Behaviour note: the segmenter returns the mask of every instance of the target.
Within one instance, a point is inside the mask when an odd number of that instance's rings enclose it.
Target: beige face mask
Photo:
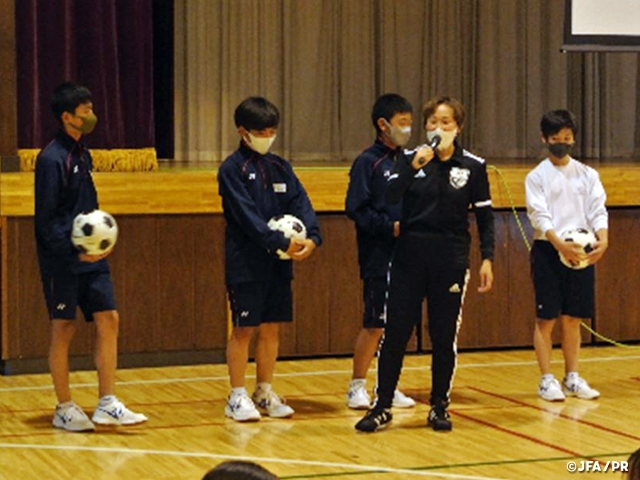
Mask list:
[[[440,150],[445,150],[449,148],[453,143],[457,135],[457,129],[450,131],[445,131],[440,128],[431,131],[427,131],[427,141],[430,143],[437,135],[441,138],[437,148]]]
[[[266,154],[268,152],[276,138],[276,135],[269,137],[257,137],[253,135],[248,131],[249,142],[247,142],[249,147],[258,153],[262,155]]]

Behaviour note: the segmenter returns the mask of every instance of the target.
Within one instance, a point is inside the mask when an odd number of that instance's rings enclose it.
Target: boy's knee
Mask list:
[[[98,330],[114,330],[117,332],[119,325],[119,315],[117,311],[113,310],[109,311],[98,312],[94,313],[94,319],[96,323]]]
[[[245,343],[250,341],[252,337],[255,330],[255,327],[237,327],[233,329],[231,336],[234,340],[241,343]]]
[[[260,326],[259,330],[259,334],[261,338],[266,339],[270,339],[277,338],[279,334],[279,323],[265,323]]]
[[[74,334],[76,329],[74,321],[62,320],[53,320],[52,323],[53,339],[66,338],[70,338]]]

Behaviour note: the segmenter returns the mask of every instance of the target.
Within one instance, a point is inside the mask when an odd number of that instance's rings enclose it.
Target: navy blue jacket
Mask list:
[[[393,230],[394,221],[400,221],[401,211],[401,204],[389,204],[385,199],[388,178],[392,173],[396,158],[401,153],[401,149],[391,149],[378,139],[374,144],[362,152],[355,160],[350,171],[350,180],[346,200],[346,212],[349,218],[355,221],[357,236],[360,273],[362,279],[385,276],[394,247],[395,241]]]
[[[417,172],[410,164],[416,151],[405,150],[395,165],[394,172],[389,178],[386,199],[392,203],[402,201],[401,235],[411,233],[444,236],[448,238],[455,256],[453,263],[462,268],[468,268],[470,243],[469,222],[469,206],[474,213],[477,221],[482,259],[494,259],[494,220],[485,160],[472,154],[456,144],[453,156],[449,160],[442,162],[437,155]]]
[[[279,260],[275,252],[279,250],[287,250],[290,241],[280,232],[271,230],[266,224],[273,217],[288,213],[297,217],[306,225],[307,235],[318,247],[322,241],[317,218],[304,188],[294,173],[290,163],[278,156],[270,153],[263,155],[256,153],[241,142],[240,147],[223,162],[218,172],[219,193],[222,198],[223,212],[226,220],[225,251],[226,262],[225,267],[227,284],[233,284],[256,281],[268,281],[274,274],[288,278],[293,278],[292,262]]]
[[[79,213],[98,209],[97,193],[92,178],[92,157],[83,144],[75,140],[60,129],[56,136],[40,153],[36,161],[35,174],[35,230],[38,256],[41,269],[69,271],[77,273],[109,269],[106,260],[92,263],[78,261],[78,253],[71,241],[72,222]]]

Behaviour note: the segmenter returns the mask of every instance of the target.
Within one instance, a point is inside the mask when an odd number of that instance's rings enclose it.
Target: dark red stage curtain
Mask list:
[[[18,82],[18,148],[35,148],[45,146],[57,129],[57,124],[50,110],[50,97],[56,86],[65,81],[72,81],[87,86],[93,93],[94,109],[99,118],[98,126],[87,140],[92,148],[134,148],[154,146],[153,83],[153,23],[152,0],[21,0],[16,2],[16,39]]]

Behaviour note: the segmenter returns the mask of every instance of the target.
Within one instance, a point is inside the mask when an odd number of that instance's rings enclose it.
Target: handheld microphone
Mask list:
[[[440,135],[435,135],[432,139],[430,143],[429,142],[429,147],[433,150],[435,150],[441,142],[442,139]]]
[[[439,144],[440,144],[442,139],[440,135],[435,135],[427,145],[430,148],[435,152],[435,150]],[[425,165],[427,162],[424,158],[420,157],[418,161],[418,165],[421,167]]]

